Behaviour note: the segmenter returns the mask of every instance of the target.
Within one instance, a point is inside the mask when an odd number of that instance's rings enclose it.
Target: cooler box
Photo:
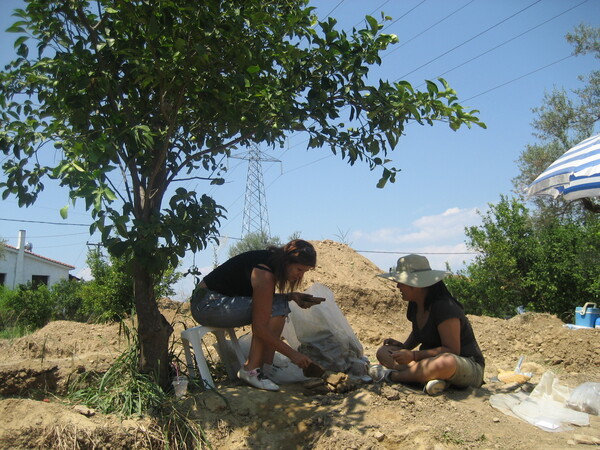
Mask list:
[[[597,308],[595,303],[588,302],[582,307],[576,307],[575,312],[575,325],[594,328],[596,320],[600,317],[600,308]]]

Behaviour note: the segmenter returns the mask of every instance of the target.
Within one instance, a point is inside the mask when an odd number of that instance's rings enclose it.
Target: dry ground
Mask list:
[[[351,449],[385,449],[410,448],[433,449],[473,448],[477,449],[590,448],[594,446],[582,442],[600,438],[600,417],[590,416],[591,426],[558,433],[550,433],[503,414],[489,405],[491,394],[533,389],[545,371],[552,370],[563,385],[573,388],[586,381],[600,382],[600,330],[568,330],[556,316],[528,313],[506,320],[469,315],[486,360],[485,386],[464,391],[449,390],[439,397],[428,397],[416,389],[399,385],[365,384],[346,394],[314,395],[300,384],[286,385],[277,393],[259,391],[223,377],[219,379],[218,393],[193,388],[182,401],[182,407],[203,426],[214,449],[278,448]],[[148,419],[124,420],[64,404],[52,393],[61,394],[74,374],[85,370],[104,369],[115,359],[124,345],[117,325],[92,325],[70,322],[53,322],[31,335],[11,341],[0,341],[0,448],[150,448]],[[392,283],[375,277],[379,269],[347,246],[330,241],[315,242],[318,252],[318,267],[306,277],[306,283],[319,282],[332,289],[340,306],[365,349],[365,355],[373,360],[376,349],[385,337],[405,338],[409,331],[405,316],[405,307]],[[521,386],[492,381],[500,369],[512,369],[521,355],[526,359],[522,369],[535,373],[530,383]],[[195,324],[185,307],[165,299],[161,304],[164,315],[173,322],[177,331]],[[51,393],[40,397],[41,389]]]

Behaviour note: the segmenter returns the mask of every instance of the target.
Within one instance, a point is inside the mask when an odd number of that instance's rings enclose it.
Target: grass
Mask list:
[[[155,444],[160,443],[161,447],[172,449],[191,449],[210,448],[210,444],[201,426],[189,418],[171,392],[165,392],[156,382],[152,375],[138,373],[139,349],[135,335],[128,332],[129,346],[105,373],[88,372],[81,374],[70,384],[68,398],[72,402],[83,404],[105,414],[116,414],[123,418],[135,416],[142,417],[150,417],[154,425],[151,433]]]
[[[3,308],[1,300],[0,303],[0,339],[16,339],[32,333],[38,328],[23,324],[19,319],[19,316],[9,310]]]
[[[0,330],[0,339],[16,339],[32,333],[36,329],[22,325],[14,325],[8,326]]]
[[[137,332],[121,321],[120,334],[125,336],[129,345],[110,368],[104,373],[90,371],[74,375],[73,379],[68,380],[68,394],[65,400],[70,403],[83,404],[101,413],[118,415],[122,418],[143,417],[150,419],[151,423],[144,432],[138,431],[132,436],[113,436],[109,430],[87,431],[82,434],[76,427],[64,426],[42,430],[39,440],[49,448],[65,449],[69,448],[95,448],[102,443],[111,445],[111,441],[131,447],[181,449],[195,449],[212,448],[201,426],[189,417],[181,401],[177,400],[171,392],[163,390],[155,380],[159,378],[148,374],[141,374],[138,369],[139,347],[137,340]],[[0,339],[15,339],[32,333],[36,328],[23,325],[6,311],[0,311]],[[171,356],[177,367],[186,367],[171,350]],[[49,394],[42,391],[36,393],[35,397],[44,398]],[[193,380],[189,386],[199,388]],[[42,348],[42,360],[46,351]]]

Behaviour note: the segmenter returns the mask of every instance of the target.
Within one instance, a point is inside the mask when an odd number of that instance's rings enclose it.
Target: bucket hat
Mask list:
[[[396,270],[386,273],[380,274],[377,276],[388,279],[410,286],[422,288],[431,286],[444,278],[451,273],[446,271],[436,270],[432,270],[426,257],[414,254],[410,254],[399,258],[397,262]]]

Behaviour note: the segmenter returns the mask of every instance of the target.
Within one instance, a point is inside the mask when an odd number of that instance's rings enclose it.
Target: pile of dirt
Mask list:
[[[546,371],[553,371],[563,385],[573,388],[586,381],[600,382],[600,330],[569,330],[555,315],[527,313],[507,320],[469,315],[486,360],[485,385],[480,389],[448,390],[440,397],[425,396],[418,387],[386,384],[361,384],[349,392],[318,393],[307,391],[302,384],[285,385],[277,393],[260,391],[224,377],[217,377],[218,393],[193,387],[180,404],[183,411],[202,425],[213,448],[243,448],[386,449],[408,447],[427,449],[458,448],[586,448],[600,437],[600,417],[590,416],[591,426],[558,433],[548,433],[490,407],[489,398],[495,393],[531,391]],[[105,369],[129,343],[118,325],[92,325],[62,321],[52,323],[28,336],[13,340],[0,340],[0,448],[54,447],[59,448],[156,448],[150,419],[123,420],[64,403],[51,395],[64,393],[69,380],[79,372]],[[314,242],[318,252],[318,266],[304,277],[306,286],[318,282],[329,287],[365,349],[365,355],[374,361],[376,349],[386,337],[405,338],[410,330],[405,314],[406,307],[393,283],[377,277],[380,269],[347,246],[331,241]],[[182,328],[195,325],[187,306],[164,298],[159,304],[165,317],[174,324],[176,338]],[[521,370],[533,373],[533,378],[525,385],[507,384],[495,380],[499,371],[512,369],[522,355],[525,359]],[[217,359],[209,342],[210,358]]]

